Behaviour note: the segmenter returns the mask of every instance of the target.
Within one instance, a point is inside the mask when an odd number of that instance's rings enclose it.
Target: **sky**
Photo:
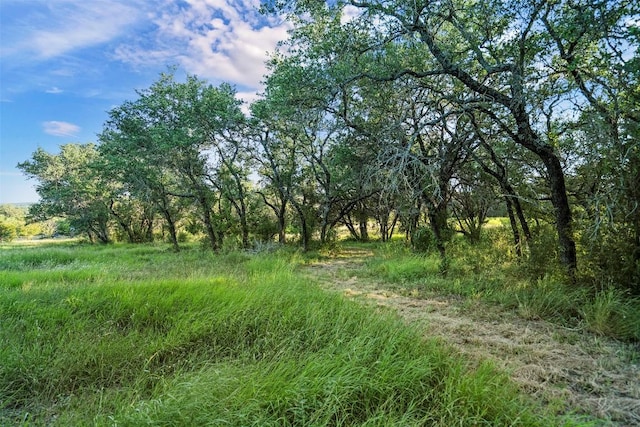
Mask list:
[[[239,97],[248,102],[254,100],[262,89],[261,82],[266,72],[265,62],[279,41],[287,37],[287,24],[281,18],[259,14],[259,0],[0,0],[0,203],[30,203],[38,201],[34,180],[28,180],[15,165],[31,159],[32,153],[40,147],[51,153],[57,153],[61,144],[96,142],[111,109],[137,96],[135,91],[149,87],[169,67],[178,66],[178,75],[194,74],[216,85],[226,81],[235,86]]]

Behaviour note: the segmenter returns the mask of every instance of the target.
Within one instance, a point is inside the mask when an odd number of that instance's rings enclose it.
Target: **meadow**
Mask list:
[[[162,245],[90,245],[66,242],[33,245],[9,244],[0,248],[0,425],[37,426],[170,426],[190,425],[233,426],[455,426],[504,425],[527,426],[582,425],[577,418],[557,417],[552,411],[522,395],[508,378],[488,363],[471,364],[439,341],[425,339],[419,331],[392,316],[324,291],[298,269],[314,257],[288,249],[272,253],[211,253],[194,246],[175,254]],[[428,263],[415,264],[409,256],[404,263],[392,264],[382,252],[376,264],[367,269],[399,283],[411,282]]]

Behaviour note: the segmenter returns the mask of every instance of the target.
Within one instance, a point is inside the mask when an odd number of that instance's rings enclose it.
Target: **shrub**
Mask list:
[[[4,219],[0,219],[0,242],[9,242],[14,240],[17,236],[17,228],[15,224],[11,221]]]
[[[595,333],[625,340],[633,339],[637,340],[640,339],[640,314],[637,307],[640,306],[640,300],[636,299],[630,299],[624,292],[612,286],[596,293],[593,299],[585,304],[582,308],[581,313],[587,329]]]
[[[546,275],[554,274],[558,273],[558,247],[556,235],[550,225],[540,225],[534,229],[532,239],[529,246],[529,253],[526,262],[523,266],[525,274],[534,279],[541,279]]]
[[[521,316],[528,319],[540,319],[560,321],[579,317],[578,311],[580,304],[584,299],[585,290],[572,289],[551,276],[545,276],[537,281],[533,284],[517,292],[516,296],[518,303],[518,311]]]
[[[436,247],[435,237],[431,229],[423,226],[424,227],[419,227],[413,232],[412,239],[412,246],[416,251],[421,252],[428,252],[434,250]]]

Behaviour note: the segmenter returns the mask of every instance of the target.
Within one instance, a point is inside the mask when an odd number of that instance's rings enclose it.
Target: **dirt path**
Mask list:
[[[525,320],[510,311],[478,301],[471,301],[453,297],[437,296],[427,299],[398,294],[390,285],[356,277],[358,269],[370,254],[365,251],[349,250],[331,259],[308,266],[306,271],[318,280],[323,287],[368,304],[396,311],[404,320],[422,326],[427,336],[438,337],[474,361],[490,359],[497,366],[507,372],[523,391],[546,403],[554,405],[560,413],[588,414],[604,421],[600,425],[625,426],[640,426],[640,349],[577,330],[572,330],[546,322]]]

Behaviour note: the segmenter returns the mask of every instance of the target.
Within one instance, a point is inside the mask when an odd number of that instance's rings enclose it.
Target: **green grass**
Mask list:
[[[536,252],[527,259],[519,260],[509,250],[509,236],[506,229],[496,225],[485,232],[482,242],[473,246],[460,235],[447,245],[449,261],[448,274],[444,278],[439,269],[440,259],[437,253],[418,254],[411,251],[401,241],[385,245],[369,244],[375,255],[368,259],[359,275],[387,282],[398,290],[419,296],[428,297],[434,294],[450,294],[466,298],[479,299],[514,309],[525,319],[543,319],[574,327],[581,327],[585,330],[624,341],[640,341],[640,298],[631,296],[610,284],[604,287],[592,282],[580,282],[576,284],[568,284],[553,262],[548,260],[542,266],[539,252],[544,248],[536,248]],[[547,271],[543,276],[540,271]]]
[[[81,425],[116,426],[163,425],[349,426],[558,425],[559,421],[518,394],[506,377],[487,364],[473,367],[437,343],[422,339],[419,332],[386,315],[325,292],[294,273],[299,256],[284,252],[267,255],[229,254],[217,255],[193,249],[174,254],[156,246],[88,246],[71,244],[49,246],[4,246],[0,256],[0,425]],[[405,271],[397,277],[414,277]]]

